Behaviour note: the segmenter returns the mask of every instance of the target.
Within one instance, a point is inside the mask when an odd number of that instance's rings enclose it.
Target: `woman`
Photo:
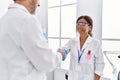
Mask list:
[[[103,57],[101,46],[99,42],[99,40],[92,38],[93,21],[92,21],[91,17],[87,16],[81,16],[77,19],[76,24],[76,30],[79,35],[78,37],[77,35],[77,37],[70,40],[68,42],[64,47],[60,48],[59,47],[59,51],[63,52],[67,57],[67,55],[70,51],[70,70],[79,71],[79,79],[77,80],[99,80],[101,75],[102,75],[103,70],[104,66],[104,62]],[[66,57],[65,56],[63,60],[65,60]]]

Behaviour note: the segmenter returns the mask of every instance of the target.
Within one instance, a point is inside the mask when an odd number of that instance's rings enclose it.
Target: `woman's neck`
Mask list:
[[[80,36],[80,41],[83,41],[87,39],[88,35],[89,34],[83,34],[81,35]]]
[[[80,35],[80,50],[81,50],[85,42],[88,37],[88,35]]]

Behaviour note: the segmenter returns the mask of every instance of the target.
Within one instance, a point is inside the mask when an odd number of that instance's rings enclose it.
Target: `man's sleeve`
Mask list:
[[[53,69],[61,63],[62,57],[60,53],[57,53],[59,54],[53,52],[50,48],[47,47],[47,43],[45,39],[41,30],[41,25],[40,25],[34,20],[28,21],[30,20],[26,21],[25,26],[24,25],[23,30],[21,34],[21,45],[23,49],[25,54],[31,62],[35,67],[37,70],[45,72],[45,71],[49,71]]]

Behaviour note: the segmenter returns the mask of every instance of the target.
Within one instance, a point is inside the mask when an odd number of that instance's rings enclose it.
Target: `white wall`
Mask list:
[[[94,23],[92,24],[94,24],[93,31],[93,36],[101,41],[102,37],[102,0],[78,0],[77,5],[77,17],[78,17],[82,15],[88,15],[92,17]]]
[[[38,7],[36,11],[36,15],[40,22],[42,26],[44,32],[47,32],[48,27],[47,29],[48,25],[48,0],[40,0],[40,7]]]

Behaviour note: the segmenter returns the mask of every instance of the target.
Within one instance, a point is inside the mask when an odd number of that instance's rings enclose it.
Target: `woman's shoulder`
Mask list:
[[[93,41],[97,43],[100,43],[100,40],[95,38],[92,38]]]
[[[76,38],[72,38],[70,39],[69,39],[67,43],[72,44],[73,44],[77,41]]]
[[[69,40],[72,42],[77,42],[78,40],[78,38],[76,37],[72,38]]]
[[[100,40],[95,38],[92,38],[92,43],[95,45],[100,45]]]

